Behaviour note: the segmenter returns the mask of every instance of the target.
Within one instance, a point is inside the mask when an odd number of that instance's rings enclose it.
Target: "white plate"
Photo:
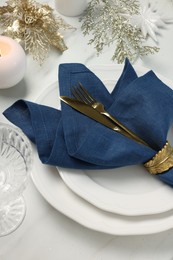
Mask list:
[[[69,188],[84,199],[101,209],[109,212],[132,216],[154,214],[165,212],[173,208],[173,189],[163,183],[154,176],[148,174],[143,166],[129,166],[121,168],[109,170],[89,171],[73,170],[69,169],[59,168],[59,172],[63,180]],[[122,71],[122,66],[118,65],[110,66],[99,66],[91,68],[102,80],[110,91],[114,86]],[[57,108],[59,107],[58,88],[58,83],[55,82],[41,94],[37,100],[37,102]],[[144,74],[148,69],[137,67],[138,76]],[[164,82],[170,86],[173,85],[173,83],[164,78],[159,75],[159,76]]]
[[[109,213],[101,210],[81,198],[74,193],[66,186],[61,178],[58,173],[57,169],[54,167],[43,165],[38,158],[38,157],[35,151],[34,161],[34,165],[32,173],[32,178],[35,185],[38,190],[47,201],[51,205],[56,209],[73,220],[82,225],[93,230],[109,234],[118,235],[137,235],[152,234],[167,230],[173,227],[173,210],[160,214],[156,215],[146,216],[132,216],[134,217],[122,216],[123,215]]]
[[[66,186],[61,178],[58,173],[57,169],[54,167],[43,165],[38,158],[37,154],[35,152],[34,161],[34,165],[32,173],[32,178],[35,185],[38,190],[47,201],[51,205],[57,210],[70,218],[80,224],[90,229],[109,234],[116,235],[137,235],[152,234],[168,230],[173,228],[173,210],[161,214],[146,216],[134,216],[130,217],[106,212],[99,209],[94,206],[81,198],[74,193]]]
[[[160,214],[156,214],[147,216],[125,216],[117,214],[110,213],[101,210],[85,200],[75,194],[72,190],[67,187],[58,173],[57,169],[54,167],[43,165],[38,158],[38,157],[35,151],[35,162],[33,171],[32,176],[33,181],[35,185],[38,190],[47,201],[56,209],[65,215],[84,226],[88,228],[109,234],[118,235],[132,235],[151,234],[156,233],[167,230],[173,228],[173,210],[168,211]],[[45,91],[43,93],[37,100],[44,104],[52,106],[58,107],[57,100],[54,94],[55,88],[58,95],[57,84],[58,83],[54,83]],[[102,67],[94,70],[99,77],[103,77],[102,73],[101,68],[106,69]],[[163,204],[161,196],[159,195],[157,206],[159,203]],[[155,190],[150,192],[151,197],[155,193],[157,189],[153,189]],[[158,186],[159,192],[163,191],[162,184],[159,189]],[[112,77],[112,73],[110,76],[105,77],[106,80]],[[126,198],[128,202],[129,194],[126,193]],[[137,197],[139,192],[136,193]],[[113,68],[116,70],[116,66]],[[119,193],[123,193],[120,190]],[[118,203],[121,204],[121,201]]]

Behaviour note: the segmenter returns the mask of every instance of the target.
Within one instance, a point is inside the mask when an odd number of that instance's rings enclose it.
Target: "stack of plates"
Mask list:
[[[37,188],[46,200],[56,209],[72,219],[88,228],[109,234],[120,235],[133,235],[157,233],[169,229],[173,227],[173,189],[164,184],[155,177],[147,173],[143,166],[131,166],[108,170],[88,171],[58,168],[42,165],[35,151],[35,167],[38,169],[33,171],[32,178]],[[112,65],[113,66],[96,66],[90,67],[95,73],[105,84],[111,92],[122,71],[122,66]],[[59,107],[58,88],[58,83],[56,82],[47,88],[36,101],[39,103],[57,108]],[[147,70],[138,66],[137,70],[138,76],[147,72]],[[159,75],[157,76],[168,85],[173,87],[173,83]],[[172,129],[169,133],[168,141],[173,134]]]

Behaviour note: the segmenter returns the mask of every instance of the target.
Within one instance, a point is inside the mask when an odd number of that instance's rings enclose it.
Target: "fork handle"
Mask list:
[[[133,140],[137,142],[146,146],[150,147],[150,145],[148,144],[142,139],[133,132],[120,123],[119,121],[107,112],[101,112],[101,114],[107,117],[119,127],[119,131],[120,133],[126,135],[124,136],[128,137]]]

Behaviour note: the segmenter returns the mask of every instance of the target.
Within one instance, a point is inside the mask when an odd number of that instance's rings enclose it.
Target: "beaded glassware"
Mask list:
[[[0,236],[6,235],[14,231],[22,222],[25,216],[26,209],[24,200],[22,195],[24,190],[26,187],[29,175],[32,165],[32,148],[30,143],[28,139],[20,129],[11,125],[0,123]]]

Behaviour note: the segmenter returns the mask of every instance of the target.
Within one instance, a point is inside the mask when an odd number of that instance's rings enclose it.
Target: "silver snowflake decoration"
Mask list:
[[[128,18],[131,24],[137,28],[140,29],[144,38],[147,38],[147,36],[151,37],[155,42],[158,42],[157,35],[159,31],[159,28],[161,28],[165,27],[166,23],[171,22],[173,22],[169,19],[167,19],[160,14],[158,10],[149,3],[143,4],[145,3],[141,3],[141,5],[139,9],[139,13],[131,16],[130,15],[122,14],[124,17]]]

